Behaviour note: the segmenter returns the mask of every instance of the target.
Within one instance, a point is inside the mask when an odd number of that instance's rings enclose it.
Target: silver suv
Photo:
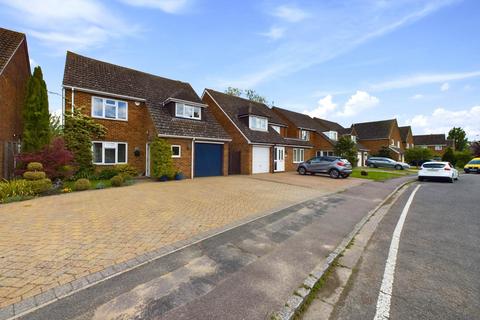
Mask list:
[[[319,157],[315,157],[307,161],[300,163],[297,169],[298,173],[302,175],[309,173],[313,174],[318,173],[324,173],[329,174],[330,177],[336,179],[341,177],[346,179],[352,172],[352,166],[349,161],[340,157],[330,156],[321,156]]]

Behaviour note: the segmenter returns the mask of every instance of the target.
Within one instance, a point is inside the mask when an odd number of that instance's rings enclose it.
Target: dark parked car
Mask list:
[[[407,164],[402,162],[398,162],[392,159],[384,157],[371,157],[367,159],[366,164],[368,167],[377,168],[393,168],[399,170],[408,169],[411,167]]]
[[[298,173],[304,175],[308,173],[314,174],[317,173],[322,173],[329,174],[331,178],[336,179],[341,177],[344,178],[348,177],[352,172],[352,166],[349,161],[340,157],[330,156],[322,156],[318,157],[315,157],[307,161],[300,163],[297,169]]]

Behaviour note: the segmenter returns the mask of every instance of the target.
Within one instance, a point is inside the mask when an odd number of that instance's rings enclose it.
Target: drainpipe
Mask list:
[[[71,102],[71,111],[73,115],[74,109],[74,90],[76,90],[72,87]]]
[[[193,179],[194,175],[194,159],[195,151],[194,153],[195,145],[195,138],[192,138],[191,153],[191,179]]]
[[[61,124],[64,125],[65,121],[65,106],[66,108],[65,103],[65,89],[63,86],[62,91],[62,109]]]

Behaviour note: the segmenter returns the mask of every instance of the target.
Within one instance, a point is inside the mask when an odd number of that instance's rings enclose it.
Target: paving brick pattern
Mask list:
[[[114,272],[111,266],[125,263],[143,254],[192,237],[201,233],[301,201],[344,189],[349,186],[362,183],[354,179],[340,180],[331,185],[331,178],[311,177],[314,182],[300,187],[296,174],[277,174],[275,178],[238,176],[206,178],[165,183],[155,182],[143,182],[127,187],[81,192],[63,195],[45,197],[0,206],[0,309],[37,295],[67,284],[74,287],[87,276],[95,277],[104,274],[108,275]]]

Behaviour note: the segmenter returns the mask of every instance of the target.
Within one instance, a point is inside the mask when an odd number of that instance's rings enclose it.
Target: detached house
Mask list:
[[[453,141],[446,139],[445,134],[430,134],[426,135],[417,135],[413,136],[414,145],[423,148],[427,148],[431,150],[435,156],[439,157],[443,156],[443,155],[448,147],[454,148]]]
[[[22,130],[22,112],[25,101],[27,83],[31,73],[27,43],[25,34],[1,28],[0,29],[0,135],[0,178],[12,178],[14,174],[15,164],[14,156],[20,149],[20,145]]]
[[[230,145],[230,174],[249,174],[290,171],[296,170],[297,164],[311,157],[312,144],[307,137],[307,134],[297,138],[287,138],[287,132],[290,126],[265,104],[230,95],[209,89],[205,89],[202,98],[218,121],[232,138]]]
[[[377,154],[382,148],[386,148],[390,150],[394,160],[400,161],[404,161],[404,147],[402,142],[402,138],[398,124],[396,119],[378,121],[352,124],[352,127],[358,136],[359,142],[364,146],[369,149],[371,154]]]
[[[188,83],[165,78],[89,58],[71,52],[67,52],[63,86],[65,100],[64,107],[67,111],[78,108],[107,128],[106,137],[100,141],[92,141],[94,163],[98,168],[127,163],[135,167],[143,174],[150,176],[150,166],[149,143],[157,136],[165,139],[171,144],[174,166],[187,177],[226,175],[228,171],[228,144],[232,140],[212,114],[209,107],[204,103]]]
[[[404,150],[409,149],[414,147],[414,141],[413,134],[411,128],[411,126],[402,126],[404,127],[399,127],[402,143]]]

